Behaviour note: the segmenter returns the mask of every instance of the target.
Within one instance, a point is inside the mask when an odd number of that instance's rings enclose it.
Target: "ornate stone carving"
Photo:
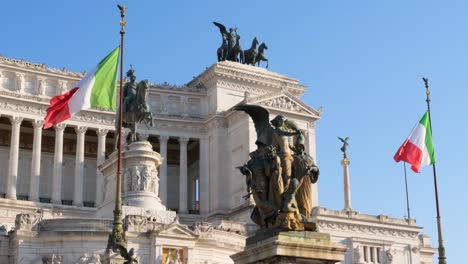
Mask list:
[[[198,234],[202,232],[204,233],[207,232],[211,232],[213,230],[213,226],[212,223],[206,222],[195,222],[192,226],[191,228],[194,232]]]
[[[260,102],[259,104],[269,107],[286,110],[294,112],[302,113],[303,111],[302,107],[297,104],[287,97],[285,96],[280,96],[282,97],[277,97],[269,100],[267,101]]]
[[[124,191],[142,191],[154,193],[158,196],[159,182],[158,184],[157,170],[154,166],[148,165],[144,166],[145,165],[135,166],[132,168],[126,168],[123,173],[124,183]]]
[[[38,75],[37,80],[37,92],[39,96],[41,96],[45,95],[45,90],[46,86],[45,82],[45,78],[39,77]]]
[[[358,225],[346,223],[339,223],[327,222],[319,220],[317,224],[319,228],[319,231],[324,232],[328,230],[336,230],[356,232],[363,233],[372,233],[379,234],[387,236],[402,237],[406,237],[413,238],[417,237],[418,233],[417,231],[398,231],[394,229],[388,228],[377,228],[368,226]]]
[[[23,117],[16,116],[12,116],[9,118],[12,126],[19,126],[23,120]]]
[[[15,89],[17,92],[22,93],[24,89],[25,83],[25,81],[24,74],[20,73],[16,73]]]
[[[81,135],[85,134],[86,130],[87,132],[87,127],[83,126],[77,126],[76,128],[75,126],[75,130],[76,134],[83,134]]]
[[[89,253],[91,254],[86,253],[79,257],[77,264],[101,264],[101,258],[100,254],[96,253]]]
[[[96,132],[98,136],[106,136],[109,131],[109,129],[107,129],[99,128]]]
[[[57,254],[52,254],[52,256],[50,257],[43,257],[42,259],[42,263],[45,264],[62,264],[64,263],[63,260],[64,259],[63,256],[55,255]]]
[[[127,230],[129,231],[140,232],[146,232],[148,229],[148,219],[146,216],[138,215],[127,215],[125,219],[125,222],[127,226]]]
[[[60,123],[54,126],[55,131],[59,133],[63,133],[64,129],[66,128],[66,124],[64,123]]]
[[[16,215],[15,224],[15,230],[35,231],[38,223],[42,220],[42,215],[38,214],[32,214],[23,213]]]
[[[33,129],[42,129],[42,128],[44,124],[44,120],[32,120],[31,122],[33,127],[35,128]]]
[[[390,249],[385,250],[385,257],[388,264],[391,264],[393,260],[393,257],[395,253],[395,250],[392,250],[392,248],[388,248]]]

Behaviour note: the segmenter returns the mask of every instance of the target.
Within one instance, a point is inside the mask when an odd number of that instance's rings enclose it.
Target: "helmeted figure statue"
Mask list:
[[[137,124],[141,122],[145,123],[147,127],[153,126],[153,118],[149,107],[147,103],[148,89],[148,81],[144,80],[137,83],[134,68],[131,66],[126,75],[130,80],[124,85],[123,90],[122,117],[122,123],[124,128],[129,128],[131,131],[131,141],[133,142],[137,140]],[[116,131],[118,130],[119,116],[117,113],[115,123],[116,127]],[[115,147],[117,148],[118,135],[117,134]],[[117,112],[118,114],[120,110],[120,106]]]
[[[131,68],[127,71],[126,75],[129,80],[124,86],[123,89],[123,112],[125,113],[129,111],[129,106],[130,104],[135,102],[136,100],[137,92],[137,88],[136,77],[134,74],[134,70],[132,66],[129,67]]]
[[[311,184],[317,182],[319,171],[312,158],[305,153],[305,139],[303,134],[293,122],[280,115],[276,116],[269,124],[269,111],[262,107],[257,105],[240,104],[233,109],[246,112],[253,120],[257,134],[257,150],[250,154],[250,160],[244,165],[238,168],[246,177],[248,196],[252,195],[256,205],[251,216],[252,220],[263,228],[277,227],[286,229],[301,230],[315,230],[315,224],[307,220],[311,210],[310,198],[311,194]],[[289,146],[289,138],[295,136],[294,146]]]

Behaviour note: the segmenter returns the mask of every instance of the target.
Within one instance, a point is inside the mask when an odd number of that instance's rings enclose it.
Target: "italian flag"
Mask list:
[[[62,94],[56,96],[51,99],[49,108],[47,109],[47,113],[44,119],[44,129],[51,127],[69,118],[78,112],[93,107],[98,107],[116,111],[116,85],[118,64],[120,45],[110,53],[81,80],[76,84],[74,88]]]
[[[411,164],[411,169],[416,172],[419,172],[419,168],[422,166],[427,166],[435,163],[435,157],[434,148],[432,140],[431,129],[429,121],[429,116],[427,111],[416,125],[406,140],[398,150],[393,159],[397,162],[404,161]]]

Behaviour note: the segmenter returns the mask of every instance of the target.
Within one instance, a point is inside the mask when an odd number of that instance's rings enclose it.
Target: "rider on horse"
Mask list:
[[[129,111],[130,110],[130,106],[136,102],[137,94],[137,86],[136,77],[134,74],[134,70],[132,66],[128,71],[126,75],[126,76],[130,78],[130,81],[125,84],[123,88],[123,98],[124,96],[123,103],[123,107],[122,111],[125,113]]]

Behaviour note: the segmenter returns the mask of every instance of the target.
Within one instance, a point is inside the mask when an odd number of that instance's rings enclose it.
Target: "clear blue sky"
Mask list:
[[[139,79],[183,85],[216,61],[216,50],[220,43],[219,31],[211,22],[217,21],[229,26],[237,26],[246,49],[254,35],[269,46],[270,70],[296,78],[310,88],[302,99],[314,108],[324,107],[323,119],[317,123],[317,158],[321,171],[319,186],[320,205],[335,209],[343,209],[341,154],[336,136],[350,136],[349,150],[353,208],[359,212],[403,217],[406,213],[403,166],[394,162],[392,157],[426,109],[425,94],[421,76],[430,78],[432,105],[433,135],[436,149],[441,211],[445,244],[449,263],[465,263],[464,241],[468,234],[465,227],[468,207],[466,141],[462,139],[468,135],[465,112],[468,95],[466,78],[468,69],[468,2],[464,1],[252,1],[127,1],[119,2],[128,6],[125,65],[134,64]],[[4,56],[36,62],[45,63],[49,66],[77,71],[89,70],[106,54],[119,44],[119,14],[114,1],[16,1],[2,2],[0,53]],[[431,237],[433,246],[437,246],[434,192],[431,168],[424,168],[420,174],[408,173],[412,215]]]

